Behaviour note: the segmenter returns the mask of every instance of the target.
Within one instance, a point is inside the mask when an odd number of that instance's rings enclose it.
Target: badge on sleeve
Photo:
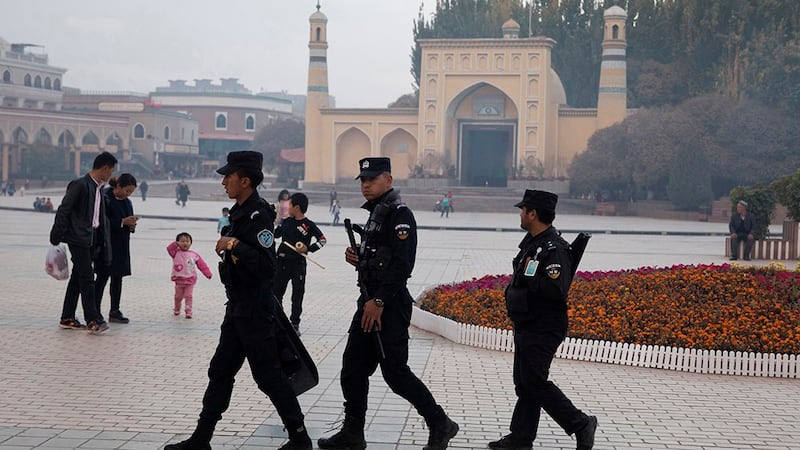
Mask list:
[[[555,280],[559,278],[561,274],[561,265],[557,263],[556,263],[548,265],[545,270],[547,274],[550,278]]]
[[[262,246],[266,248],[270,248],[273,244],[274,240],[274,236],[272,232],[266,229],[264,229],[258,233],[257,237],[258,241]]]
[[[406,240],[408,238],[411,228],[409,224],[399,224],[395,226],[395,233],[398,239],[402,240]]]
[[[539,262],[538,260],[532,260],[532,259],[528,261],[524,272],[524,276],[529,277],[534,277],[538,268]]]

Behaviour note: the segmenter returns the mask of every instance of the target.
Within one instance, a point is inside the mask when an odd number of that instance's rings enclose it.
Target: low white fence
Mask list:
[[[796,355],[755,353],[689,349],[684,348],[643,345],[595,340],[577,339],[567,337],[557,350],[556,356],[560,358],[699,373],[787,378],[800,378],[800,358]],[[411,323],[422,329],[442,336],[456,343],[482,348],[512,352],[514,348],[512,331],[462,324],[430,313],[414,306]]]

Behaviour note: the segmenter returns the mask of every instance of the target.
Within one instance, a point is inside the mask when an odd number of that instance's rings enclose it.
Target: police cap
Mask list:
[[[385,172],[391,172],[391,165],[390,158],[386,157],[367,157],[369,158],[364,158],[359,161],[360,174],[354,179],[358,179],[362,177],[375,177]]]
[[[229,175],[240,169],[247,169],[255,171],[261,171],[263,166],[263,157],[262,153],[253,151],[236,151],[228,153],[226,165],[217,169],[217,173],[224,175]]]
[[[558,198],[556,194],[549,192],[537,190],[526,189],[522,200],[513,206],[520,208],[524,206],[530,209],[534,209],[540,212],[548,212],[555,213],[555,210]]]

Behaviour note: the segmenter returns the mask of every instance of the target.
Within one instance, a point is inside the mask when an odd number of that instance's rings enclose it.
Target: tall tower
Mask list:
[[[325,164],[321,164],[323,147],[322,136],[322,124],[320,108],[329,106],[327,59],[327,17],[320,10],[319,1],[316,6],[317,10],[309,17],[309,62],[306,104],[305,137],[305,180],[312,182],[319,182],[323,180],[322,168]]]
[[[604,36],[602,44],[602,58],[599,82],[599,89],[597,109],[597,129],[601,129],[622,121],[626,117],[627,103],[626,70],[626,26],[627,14],[625,10],[618,6],[613,6],[604,11]]]

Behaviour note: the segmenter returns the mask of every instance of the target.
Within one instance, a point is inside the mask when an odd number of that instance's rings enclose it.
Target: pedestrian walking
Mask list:
[[[228,300],[217,347],[208,369],[209,383],[202,401],[203,405],[196,428],[188,440],[165,446],[165,450],[187,450],[210,449],[210,442],[217,423],[229,406],[235,377],[245,360],[249,362],[250,370],[258,388],[270,398],[288,433],[289,441],[278,450],[312,450],[312,444],[304,424],[304,418],[298,401],[280,364],[274,316],[277,304],[271,291],[275,263],[274,236],[273,232],[275,213],[272,207],[260,197],[256,189],[263,179],[263,154],[251,151],[238,151],[228,153],[226,165],[217,170],[223,177],[222,183],[229,198],[237,201],[230,211],[231,226],[226,235],[219,238],[214,249],[221,257],[220,274]]]
[[[519,245],[520,251],[513,260],[513,276],[505,292],[506,311],[513,324],[515,345],[513,379],[518,398],[511,419],[510,434],[488,444],[491,449],[531,449],[536,436],[542,408],[549,414],[566,433],[576,437],[578,450],[592,450],[598,419],[579,410],[554,383],[548,380],[549,369],[558,347],[565,338],[568,326],[567,299],[573,275],[573,260],[569,245],[552,225],[556,212],[557,194],[535,190],[526,190],[522,201],[514,206],[520,208],[520,225],[527,233]]]
[[[362,206],[370,213],[359,248],[347,247],[344,260],[358,268],[362,294],[357,301],[357,308],[350,325],[347,343],[344,351],[341,378],[345,415],[342,429],[330,437],[319,439],[318,446],[322,449],[366,449],[364,432],[368,395],[369,378],[379,365],[385,382],[396,393],[411,403],[418,413],[422,415],[429,429],[429,436],[425,450],[445,449],[460,427],[449,418],[422,381],[412,372],[407,363],[410,320],[413,300],[406,286],[414,266],[417,242],[417,231],[414,216],[392,187],[391,163],[389,157],[363,158],[359,162],[361,190],[367,202]],[[376,341],[380,343],[380,351],[376,350]]]
[[[87,329],[92,334],[102,333],[109,328],[97,309],[95,298],[94,276],[96,267],[111,265],[111,248],[109,226],[105,204],[102,200],[101,188],[111,177],[118,161],[110,152],[101,152],[93,161],[92,170],[83,177],[70,182],[55,215],[54,223],[50,232],[50,243],[55,246],[62,242],[67,243],[70,251],[73,268],[66,290],[59,327],[63,329]],[[75,316],[79,295],[87,325],[81,324]]]
[[[139,189],[141,196],[143,202],[146,201],[147,195],[149,189],[149,185],[146,180],[144,180],[139,184]]]
[[[300,325],[305,288],[307,269],[306,259],[303,255],[320,250],[327,242],[326,238],[315,222],[304,216],[308,208],[308,197],[300,192],[290,195],[290,202],[289,215],[275,231],[275,238],[282,238],[282,242],[277,250],[277,267],[275,277],[274,292],[281,306],[289,281],[292,285],[290,321],[296,332],[300,335]],[[316,241],[312,244],[312,239]]]
[[[132,203],[129,198],[135,190],[137,185],[135,177],[128,173],[124,173],[117,177],[110,179],[108,188],[103,191],[109,225],[112,260],[110,266],[96,266],[95,299],[97,311],[102,315],[101,304],[106,284],[110,278],[110,307],[109,322],[128,324],[129,320],[122,312],[120,308],[123,277],[131,275],[130,246],[130,235],[134,232],[139,219],[134,213]]]
[[[167,247],[167,251],[172,259],[172,272],[171,279],[175,284],[173,315],[179,316],[182,302],[184,303],[185,319],[191,319],[193,312],[192,308],[193,304],[193,290],[197,280],[197,270],[199,269],[208,279],[212,279],[212,273],[205,261],[199,254],[191,250],[193,241],[192,237],[189,233],[183,232],[177,235],[175,241],[170,243]]]
[[[340,220],[340,215],[341,209],[338,198],[337,200],[334,200],[332,211],[333,217],[332,226],[335,226],[339,224]]]

